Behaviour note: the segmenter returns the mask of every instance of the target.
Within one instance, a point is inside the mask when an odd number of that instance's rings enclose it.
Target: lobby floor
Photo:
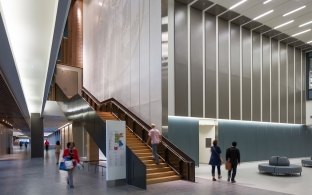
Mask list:
[[[55,163],[54,149],[44,153],[44,158],[29,159],[29,151],[15,147],[13,155],[1,156],[0,161],[0,195],[42,195],[57,195],[74,194],[85,195],[114,194],[118,195],[129,194],[133,195],[142,194],[155,194],[159,195],[163,194],[170,195],[176,194],[183,195],[195,194],[202,195],[223,195],[227,194],[232,195],[258,195],[303,194],[308,194],[312,192],[311,188],[309,184],[312,178],[312,169],[304,168],[302,177],[274,177],[266,175],[259,175],[254,167],[255,163],[244,163],[239,167],[237,179],[237,183],[233,184],[226,182],[225,171],[223,174],[224,178],[216,182],[211,182],[210,171],[210,167],[206,165],[202,165],[196,169],[196,182],[178,181],[149,185],[145,191],[132,186],[106,187],[105,176],[102,176],[101,172],[88,171],[86,168],[75,171],[74,180],[75,189],[68,188],[66,182],[66,172],[59,171]],[[285,189],[279,191],[279,187]],[[299,189],[304,187],[306,189]]]

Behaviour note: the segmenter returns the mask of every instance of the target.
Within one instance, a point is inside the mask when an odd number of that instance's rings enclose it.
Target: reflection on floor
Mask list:
[[[260,174],[258,171],[258,163],[269,162],[267,161],[256,162],[242,163],[238,167],[237,175],[236,180],[237,181],[236,185],[244,186],[249,187],[284,193],[300,195],[312,194],[312,187],[311,183],[312,179],[312,168],[307,167],[303,167],[302,172],[302,176],[297,175],[293,176],[274,176],[267,174]],[[204,179],[212,180],[211,173],[211,167],[206,164],[200,164],[200,166],[196,168],[196,177]],[[221,173],[223,177],[220,182],[226,182],[227,177],[227,173],[223,165],[221,169]],[[301,159],[306,159],[307,157],[302,158],[290,159],[290,164],[296,164],[301,165]]]
[[[171,195],[179,194],[180,195],[188,195],[192,194],[207,195],[207,194],[220,195],[228,194],[235,195],[278,195],[283,193],[281,193],[244,186],[246,182],[243,179],[244,172],[241,168],[237,179],[238,183],[236,184],[227,183],[224,179],[220,182],[212,182],[210,176],[205,179],[197,177],[195,183],[183,181],[178,181],[149,185],[147,190],[142,190],[128,185],[116,187],[106,187],[105,176],[102,176],[101,172],[94,173],[94,171],[89,171],[86,169],[75,170],[74,179],[75,189],[68,189],[66,182],[66,172],[58,170],[55,161],[54,149],[44,153],[44,158],[29,159],[29,152],[15,148],[13,156],[6,156],[6,160],[0,160],[0,194],[4,195],[8,194],[13,195],[23,194],[24,195],[54,195],[77,194],[81,195],[114,194],[122,195],[126,194],[135,195],[145,194],[158,195],[164,194]],[[202,170],[203,174],[210,175],[209,172],[210,167],[201,166],[198,170]],[[254,178],[253,174],[257,175],[256,170],[251,173],[248,173],[251,178]],[[265,178],[271,179],[271,177],[263,176]]]

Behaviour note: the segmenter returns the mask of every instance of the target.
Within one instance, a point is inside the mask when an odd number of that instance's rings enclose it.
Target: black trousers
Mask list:
[[[212,174],[213,178],[215,175],[215,167],[217,167],[218,175],[221,175],[220,165],[214,166],[216,165],[212,165]]]
[[[230,180],[233,181],[235,180],[236,173],[237,171],[237,164],[236,163],[232,163],[232,169],[228,171],[228,178],[232,179]]]

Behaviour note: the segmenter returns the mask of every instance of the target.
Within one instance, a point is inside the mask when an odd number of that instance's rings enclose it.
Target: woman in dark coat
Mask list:
[[[221,163],[221,158],[220,153],[221,155],[221,150],[219,146],[216,144],[218,143],[217,140],[214,140],[213,142],[213,146],[211,148],[211,154],[209,164],[212,165],[212,175],[213,179],[211,180],[216,181],[215,176],[215,167],[217,167],[218,175],[218,179],[220,179],[222,178],[221,173],[220,167],[222,162]]]

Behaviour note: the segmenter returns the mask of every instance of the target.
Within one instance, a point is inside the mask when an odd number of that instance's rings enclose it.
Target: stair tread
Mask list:
[[[159,175],[167,173],[165,174],[171,174],[175,175],[177,174],[173,171],[171,170],[169,171],[163,171],[151,173],[150,173],[145,174],[150,176],[153,175]]]
[[[155,164],[155,162],[153,159],[152,151],[150,147],[143,142],[142,141],[130,128],[126,127],[126,139],[127,145],[139,158],[146,166],[146,168],[147,184],[151,184],[181,179],[181,177],[174,172],[167,164],[160,161],[159,165]],[[103,120],[120,120],[111,112],[97,112],[98,116]]]
[[[173,175],[171,176],[161,177],[146,179],[147,184],[152,184],[166,182],[178,180],[182,179],[181,178],[181,177],[177,175]]]
[[[155,178],[151,178],[147,180],[156,180],[164,178],[179,178],[180,180],[180,176],[178,175],[170,175],[172,176],[167,176]]]

